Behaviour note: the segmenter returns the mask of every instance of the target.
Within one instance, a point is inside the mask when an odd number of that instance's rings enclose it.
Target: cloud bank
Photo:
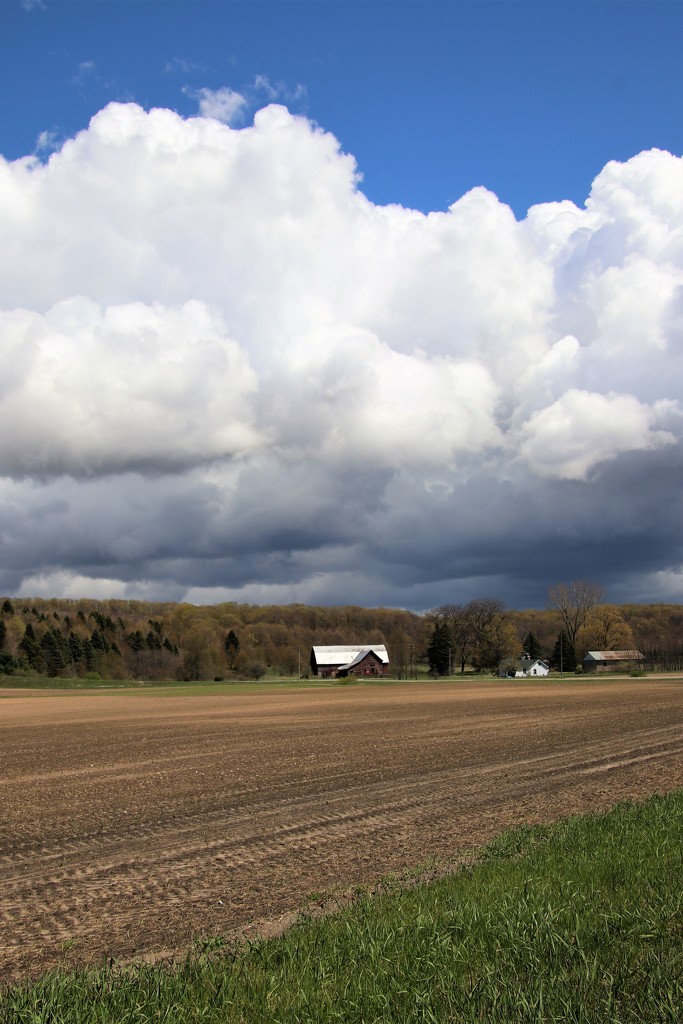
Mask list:
[[[275,103],[259,111],[250,127],[229,127],[242,110],[239,94],[226,90],[201,96],[205,116],[183,119],[172,111],[111,103],[45,163],[32,157],[0,164],[0,591],[13,593],[141,596],[169,599],[383,603],[417,608],[493,593],[516,605],[542,603],[548,582],[585,575],[607,584],[612,600],[669,598],[680,573],[683,304],[683,160],[656,149],[604,167],[581,210],[567,201],[534,206],[521,222],[489,191],[477,187],[441,213],[375,206],[363,195],[357,166],[332,135]]]

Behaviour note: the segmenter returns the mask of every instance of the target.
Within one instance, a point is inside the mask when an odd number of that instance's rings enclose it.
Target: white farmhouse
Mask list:
[[[545,676],[549,675],[549,665],[540,659],[522,659],[520,668],[515,672],[515,677]]]

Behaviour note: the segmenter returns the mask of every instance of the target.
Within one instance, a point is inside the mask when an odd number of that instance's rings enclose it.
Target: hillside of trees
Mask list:
[[[108,679],[172,679],[259,678],[267,673],[290,677],[309,674],[312,644],[383,643],[391,650],[394,670],[401,676],[407,675],[412,651],[415,661],[424,649],[425,624],[423,618],[406,611],[355,607],[261,606],[228,603],[214,606],[111,600],[81,600],[0,598],[0,673],[13,674],[29,672],[70,677],[96,673]]]
[[[0,674],[11,675],[37,673],[52,676],[120,679],[179,680],[259,678],[266,674],[293,677],[310,673],[309,657],[312,644],[384,643],[389,651],[393,672],[399,679],[429,670],[439,676],[474,670],[494,671],[503,660],[518,658],[524,652],[556,662],[559,637],[563,636],[564,669],[569,672],[588,649],[639,649],[646,656],[648,669],[683,669],[683,605],[611,605],[595,603],[586,621],[573,633],[557,609],[510,611],[494,599],[477,600],[461,606],[444,606],[421,615],[401,610],[354,607],[260,606],[230,603],[211,606],[112,600],[21,599],[0,597]]]

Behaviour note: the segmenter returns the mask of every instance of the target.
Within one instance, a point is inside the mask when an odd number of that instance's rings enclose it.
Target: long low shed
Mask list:
[[[621,651],[589,651],[583,660],[583,669],[587,672],[625,671],[631,668],[636,668],[645,660],[643,654],[636,650],[623,650]]]

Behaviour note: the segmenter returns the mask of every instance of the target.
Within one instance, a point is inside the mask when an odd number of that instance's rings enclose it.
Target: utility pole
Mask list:
[[[410,642],[410,677],[413,678],[413,652],[414,644]]]
[[[561,630],[560,637],[560,660],[561,678],[563,675],[563,634]]]

